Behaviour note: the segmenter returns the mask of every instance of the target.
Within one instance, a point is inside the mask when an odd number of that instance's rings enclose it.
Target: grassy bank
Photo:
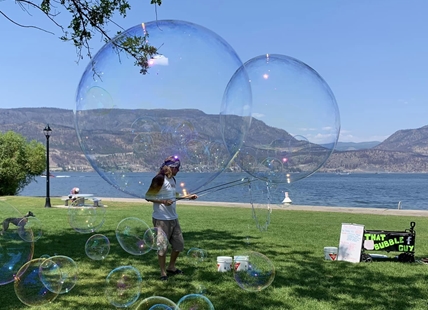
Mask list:
[[[115,232],[117,224],[126,217],[138,217],[151,224],[151,206],[132,202],[109,202],[104,225],[98,232],[107,236],[111,243],[110,253],[104,261],[93,261],[86,256],[84,246],[91,234],[79,234],[69,226],[66,208],[44,208],[44,198],[10,197],[7,201],[21,212],[33,211],[43,224],[43,236],[35,244],[34,259],[44,254],[69,256],[77,263],[79,270],[79,279],[76,285],[69,293],[59,295],[55,301],[39,309],[114,309],[104,295],[103,287],[107,274],[114,268],[125,265],[132,265],[139,270],[143,278],[143,285],[140,300],[153,295],[163,296],[177,302],[182,296],[197,292],[197,288],[201,283],[206,289],[206,295],[217,309],[403,309],[425,309],[428,296],[428,265],[399,263],[393,260],[379,262],[354,264],[345,262],[330,262],[324,260],[323,247],[338,246],[341,222],[364,224],[367,229],[403,230],[409,228],[410,221],[416,221],[416,258],[428,257],[428,219],[421,217],[374,215],[282,210],[273,210],[271,224],[266,232],[258,232],[251,218],[251,210],[243,208],[226,208],[210,206],[187,206],[183,203],[178,210],[186,244],[185,251],[178,261],[178,267],[184,271],[185,275],[171,278],[165,283],[158,280],[159,276],[156,253],[152,251],[142,256],[133,256],[125,252],[116,241]],[[247,250],[258,251],[270,258],[276,268],[276,277],[271,286],[261,292],[253,293],[242,290],[236,283],[231,273],[218,273],[216,269],[216,257],[236,255]],[[0,308],[6,310],[21,309],[27,307],[17,299],[12,283],[0,287]],[[209,257],[196,267],[184,254],[193,246],[207,251]],[[62,201],[54,198],[51,205],[61,205]]]

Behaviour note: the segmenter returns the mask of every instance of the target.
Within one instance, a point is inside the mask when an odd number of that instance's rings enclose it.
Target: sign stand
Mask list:
[[[337,260],[342,261],[346,261],[356,263],[360,262],[361,258],[361,254],[363,238],[364,234],[364,225],[358,224],[342,223],[338,252]]]

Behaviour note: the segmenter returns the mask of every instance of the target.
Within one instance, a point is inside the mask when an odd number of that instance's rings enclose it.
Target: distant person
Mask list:
[[[146,200],[153,203],[153,210],[152,219],[154,227],[163,230],[172,248],[170,259],[168,267],[166,267],[166,260],[167,248],[158,250],[158,260],[160,268],[160,280],[165,281],[168,279],[168,275],[176,275],[184,273],[179,269],[175,265],[180,252],[184,250],[184,241],[176,210],[176,201],[177,197],[194,200],[198,197],[195,193],[180,197],[176,190],[176,184],[175,175],[179,172],[180,164],[180,159],[176,156],[171,156],[165,159],[165,160],[156,176],[152,180],[151,184],[146,194]]]
[[[77,195],[79,194],[80,190],[78,187],[73,187],[75,188],[72,188],[70,192],[69,199],[71,199],[72,203],[74,203],[77,199],[78,198]]]
[[[80,190],[78,187],[74,187],[70,192],[70,194],[74,195],[79,194]]]

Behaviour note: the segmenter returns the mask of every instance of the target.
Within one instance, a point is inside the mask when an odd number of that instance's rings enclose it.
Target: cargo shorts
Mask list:
[[[152,218],[153,225],[164,232],[168,241],[172,245],[172,250],[180,252],[184,250],[184,240],[181,229],[178,219],[172,220],[160,220]],[[159,248],[158,254],[162,256],[166,254],[166,248]],[[160,236],[158,235],[158,243],[163,241],[159,240]]]

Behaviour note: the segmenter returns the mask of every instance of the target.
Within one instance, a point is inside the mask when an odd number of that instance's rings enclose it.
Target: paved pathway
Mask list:
[[[326,212],[335,212],[348,213],[367,214],[389,215],[410,216],[428,216],[428,210],[414,210],[369,208],[341,207],[318,206],[296,205],[279,205],[271,207],[276,210],[282,210],[286,211],[290,210]],[[180,203],[191,205],[207,206],[230,207],[236,207],[249,208],[252,206],[247,203],[216,202],[194,200],[195,201],[180,201]],[[139,198],[113,198],[105,197],[101,198],[104,204],[109,201],[126,202],[132,202],[146,204],[151,204],[148,202]]]

